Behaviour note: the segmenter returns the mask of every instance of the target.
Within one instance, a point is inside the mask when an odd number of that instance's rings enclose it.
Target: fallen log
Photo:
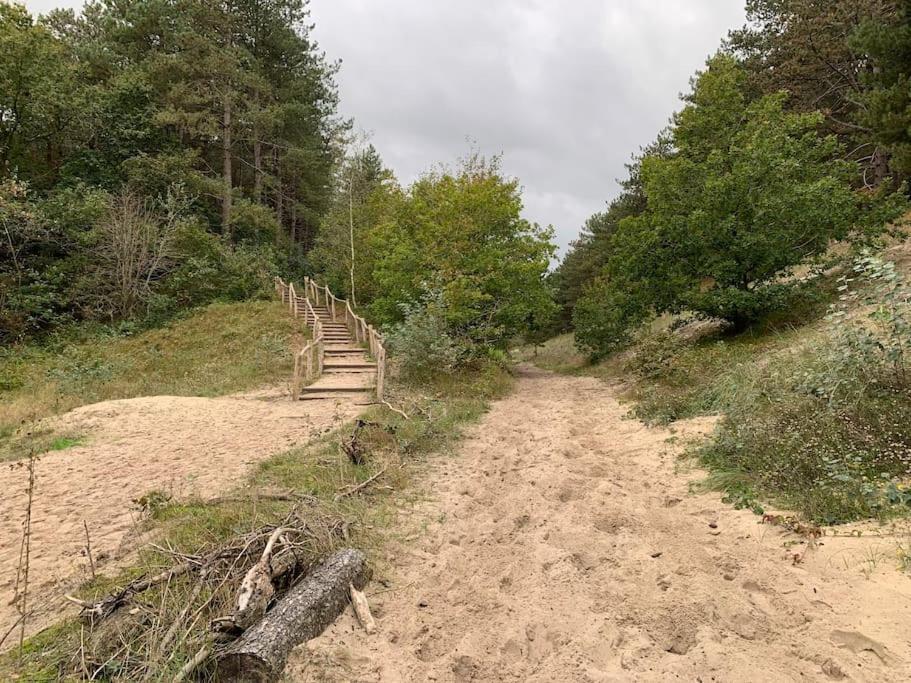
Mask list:
[[[356,549],[346,549],[335,553],[279,600],[265,616],[216,657],[217,680],[245,683],[260,683],[277,680],[285,666],[288,654],[296,646],[321,634],[348,606],[350,585],[362,590],[370,577],[364,554]]]

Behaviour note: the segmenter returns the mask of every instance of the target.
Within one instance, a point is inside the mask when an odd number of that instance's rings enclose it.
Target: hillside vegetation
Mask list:
[[[513,383],[510,375],[497,365],[488,365],[414,384],[395,380],[389,388],[388,398],[409,417],[380,406],[364,410],[365,427],[344,426],[303,445],[265,459],[233,490],[221,491],[215,500],[172,497],[167,491],[152,489],[138,502],[139,528],[156,543],[142,547],[126,568],[116,568],[85,583],[78,591],[79,598],[96,601],[139,575],[154,575],[173,564],[175,556],[204,557],[209,553],[229,548],[253,528],[285,519],[292,513],[305,514],[306,533],[296,548],[308,567],[339,548],[353,546],[366,550],[378,571],[388,561],[383,551],[399,529],[394,525],[397,510],[414,504],[429,456],[449,452],[467,425],[481,417],[490,401],[507,393]],[[54,680],[62,671],[85,679],[134,680],[145,676],[171,681],[198,649],[200,642],[210,641],[209,622],[231,612],[240,579],[234,566],[201,582],[195,575],[184,575],[142,594],[142,607],[115,624],[116,638],[104,637],[111,625],[103,621],[93,629],[77,618],[67,619],[27,640],[23,648],[0,655],[0,679],[20,677],[24,680]],[[164,654],[156,647],[173,622],[183,627]],[[382,478],[356,495],[338,496],[365,484],[379,472]],[[353,462],[342,445],[355,443],[360,460]],[[292,491],[286,499],[269,498],[276,492]],[[211,677],[210,662],[198,674]]]
[[[909,292],[905,277],[890,263],[869,256],[859,261],[853,274],[859,284],[853,292],[843,284],[838,287],[845,293],[825,318],[803,311],[802,321],[771,321],[734,335],[720,326],[677,317],[663,317],[639,329],[625,350],[597,363],[575,350],[570,335],[557,336],[539,348],[526,348],[522,355],[540,366],[560,372],[591,374],[618,385],[634,417],[657,425],[703,415],[723,416],[712,440],[690,452],[710,471],[707,485],[724,491],[727,502],[762,513],[764,504],[798,511],[813,521],[830,524],[871,517],[886,519],[911,513],[911,432],[907,426],[911,408],[907,382]]]
[[[29,448],[53,446],[56,435],[34,430],[36,420],[97,401],[159,395],[216,396],[286,380],[290,373],[292,342],[303,334],[302,326],[288,315],[287,309],[273,300],[227,304],[213,304],[159,328],[129,334],[116,330],[69,330],[69,334],[40,345],[20,346],[0,350],[0,458],[25,457]]]

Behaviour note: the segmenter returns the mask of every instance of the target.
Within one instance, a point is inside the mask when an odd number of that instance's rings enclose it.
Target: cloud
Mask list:
[[[439,161],[453,161],[469,149],[468,139],[474,140],[485,154],[504,153],[504,169],[519,178],[525,190],[526,215],[530,220],[555,226],[561,248],[577,235],[585,219],[619,192],[615,179],[625,176],[624,164],[665,126],[691,76],[717,48],[728,29],[743,23],[743,0],[576,0],[570,3],[553,0],[463,0],[459,3],[423,0],[314,0],[311,5],[316,37],[329,56],[343,61],[339,79],[343,112],[368,131],[387,164],[407,183]]]

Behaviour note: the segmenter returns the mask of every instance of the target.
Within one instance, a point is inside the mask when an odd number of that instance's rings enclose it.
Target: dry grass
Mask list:
[[[55,435],[34,426],[42,418],[94,402],[152,395],[218,396],[274,382],[291,374],[291,346],[302,333],[302,322],[291,319],[284,308],[274,300],[226,304],[213,304],[162,328],[125,336],[99,330],[87,338],[59,340],[45,346],[23,346],[0,351],[0,460],[22,457],[28,450],[47,451],[55,439],[80,437],[74,434]]]

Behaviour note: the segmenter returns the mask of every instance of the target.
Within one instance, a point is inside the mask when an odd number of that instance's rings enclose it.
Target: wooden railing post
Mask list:
[[[301,384],[300,373],[300,357],[299,353],[294,353],[294,367],[291,390],[292,396],[292,400],[297,400],[300,395]]]

